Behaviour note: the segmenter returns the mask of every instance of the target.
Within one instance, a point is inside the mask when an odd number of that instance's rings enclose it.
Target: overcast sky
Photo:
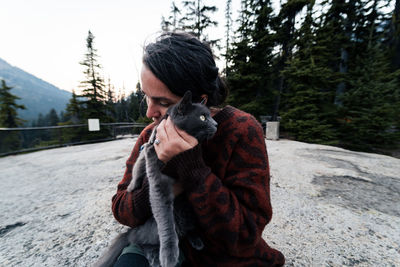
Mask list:
[[[62,89],[70,91],[77,88],[79,81],[84,80],[83,69],[79,62],[83,59],[86,48],[86,39],[89,28],[95,36],[95,47],[100,57],[99,61],[103,68],[103,72],[106,79],[110,78],[112,83],[117,88],[125,87],[128,93],[133,90],[138,80],[137,74],[140,70],[143,43],[160,30],[161,15],[168,16],[172,0],[166,0],[4,0],[0,0],[0,57],[12,65],[20,68]],[[219,9],[215,17],[219,22],[219,28],[213,32],[223,39],[225,19],[224,21],[225,0],[217,0],[215,1],[205,1],[206,4],[214,3]],[[241,0],[233,0],[234,4],[237,10]],[[180,6],[181,1],[175,1]]]

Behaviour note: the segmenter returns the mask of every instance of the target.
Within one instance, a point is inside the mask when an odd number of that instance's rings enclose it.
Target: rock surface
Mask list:
[[[282,140],[267,141],[271,170],[271,195],[274,213],[271,223],[266,227],[263,236],[271,246],[283,252],[287,261],[287,266],[400,266],[400,159],[374,154],[353,152],[333,147]],[[123,174],[126,160],[134,144],[135,139],[124,139],[110,142],[62,148],[9,157],[0,158],[0,266],[89,266],[101,253],[113,237],[124,228],[115,221],[110,210],[111,198]]]

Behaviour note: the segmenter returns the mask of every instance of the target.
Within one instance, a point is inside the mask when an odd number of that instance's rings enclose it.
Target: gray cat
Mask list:
[[[202,240],[194,233],[195,223],[194,216],[190,206],[181,196],[174,199],[173,190],[174,179],[160,172],[163,164],[157,157],[154,147],[156,130],[156,126],[149,139],[149,142],[143,145],[142,150],[134,166],[132,180],[127,189],[129,193],[142,184],[144,178],[147,176],[149,184],[149,195],[150,203],[153,215],[148,221],[141,225],[117,236],[108,250],[94,266],[112,266],[125,246],[132,243],[138,245],[142,248],[150,266],[175,267],[178,262],[179,256],[179,246],[178,248],[179,237],[186,236],[193,247],[198,250],[202,249],[203,245]],[[192,103],[192,96],[190,91],[187,91],[179,103],[169,108],[166,114],[178,128],[183,130],[197,139],[199,143],[212,137],[217,129],[217,123],[212,118],[209,109],[202,104]]]

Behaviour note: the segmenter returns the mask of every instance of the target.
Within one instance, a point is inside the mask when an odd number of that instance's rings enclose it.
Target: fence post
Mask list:
[[[58,128],[58,132],[59,138],[58,137],[59,141],[59,145],[62,145],[62,128]]]
[[[277,121],[271,121],[266,123],[266,138],[269,140],[279,140],[279,122]]]

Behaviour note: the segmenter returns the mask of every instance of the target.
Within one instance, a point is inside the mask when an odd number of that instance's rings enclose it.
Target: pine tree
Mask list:
[[[56,111],[53,107],[46,116],[46,121],[48,122],[48,126],[57,126],[60,121],[60,120]]]
[[[12,87],[7,86],[5,81],[1,79],[0,98],[0,127],[11,128],[15,128],[21,125],[24,121],[18,117],[17,112],[18,109],[27,109],[22,105],[16,104],[16,100],[20,99],[19,97],[14,95],[10,93]]]
[[[182,18],[180,18],[181,11],[175,3],[175,1],[172,1],[171,9],[170,10],[170,14],[166,20],[164,16],[162,16],[161,27],[161,29],[164,31],[170,31],[174,32],[179,29],[183,28],[182,22]]]
[[[390,63],[384,55],[378,45],[370,45],[367,50],[363,52],[357,60],[358,61],[357,68],[350,72],[352,78],[350,81],[351,89],[346,92],[343,96],[343,104],[342,111],[343,121],[342,138],[345,146],[354,149],[366,150],[371,151],[375,147],[391,145],[397,141],[395,134],[392,130],[399,118],[397,113],[399,110],[398,106],[400,93],[400,85],[397,78],[400,74],[400,71],[395,72],[391,71]]]
[[[117,101],[115,109],[117,120],[117,121],[122,122],[129,122],[128,106],[128,102],[125,95],[124,91],[121,91],[119,97],[118,101]]]
[[[394,8],[392,14],[390,24],[389,22],[390,28],[388,40],[392,59],[392,65],[394,69],[400,69],[400,0],[396,0]]]
[[[83,112],[82,103],[78,100],[78,96],[76,95],[74,89],[72,92],[72,95],[66,108],[66,117],[68,117],[71,124],[76,124],[83,123]]]
[[[259,0],[243,0],[241,11],[238,23],[239,25],[231,50],[227,58],[230,66],[229,74],[227,76],[231,92],[227,102],[257,116],[271,114],[273,110],[274,96],[276,95],[274,81],[274,67],[276,59],[276,34],[272,29],[273,23],[276,19],[271,5],[271,1]]]
[[[279,114],[281,99],[282,94],[285,92],[286,84],[285,78],[282,72],[285,68],[288,60],[290,60],[292,55],[293,44],[295,33],[295,29],[296,17],[299,12],[311,1],[309,0],[289,0],[283,4],[278,16],[274,21],[273,26],[276,32],[276,39],[281,47],[280,55],[275,66],[278,74],[277,81],[277,85],[276,96],[272,118],[273,121],[276,121]]]
[[[100,74],[101,66],[98,62],[98,58],[97,51],[94,47],[94,37],[93,35],[89,30],[86,42],[87,51],[85,55],[85,58],[80,64],[85,67],[84,73],[86,79],[80,83],[83,89],[83,93],[79,96],[83,99],[81,102],[84,108],[82,114],[83,120],[92,119],[99,119],[100,123],[105,123],[113,121],[112,117],[108,116],[106,104],[107,96],[104,81]],[[104,127],[100,127],[100,131],[88,132],[84,133],[83,138],[88,140],[101,139],[112,136],[113,132],[109,129]]]
[[[226,19],[225,28],[226,28],[225,33],[225,42],[226,40],[225,47],[225,53],[224,55],[226,59],[230,52],[231,38],[233,21],[232,16],[232,0],[227,0],[226,4],[225,15],[225,21]],[[228,76],[229,70],[229,64],[228,60],[225,60],[225,68],[224,73],[225,71],[225,76]]]
[[[80,87],[83,88],[83,93],[79,96],[84,99],[82,102],[85,107],[82,114],[84,119],[93,118],[99,118],[103,122],[109,121],[109,119],[105,113],[105,106],[106,96],[105,87],[103,79],[100,75],[101,66],[98,62],[98,58],[97,51],[94,47],[94,37],[90,30],[87,37],[86,42],[87,51],[85,55],[85,58],[80,64],[85,67],[84,73],[85,75],[85,80],[81,82]]]
[[[115,107],[115,106],[114,87],[111,85],[111,81],[112,80],[108,79],[108,83],[107,87],[108,87],[107,93],[106,106],[106,116],[110,119],[108,120],[114,122],[116,118]]]
[[[65,111],[60,111],[59,118],[60,118],[60,122],[62,123],[68,121],[69,119],[66,115]]]
[[[391,66],[391,59],[388,55],[388,51],[382,42],[384,33],[379,31],[382,27],[382,21],[378,20],[382,16],[379,11],[379,1],[375,0],[370,7],[365,13],[365,24],[358,31],[364,34],[356,40],[363,40],[362,45],[363,49],[359,49],[355,59],[349,72],[349,83],[348,90],[344,93],[342,98],[343,106],[341,110],[342,114],[342,137],[345,146],[356,149],[367,150],[371,151],[377,147],[392,145],[400,141],[395,131],[399,116],[398,117],[400,98],[400,85],[399,80],[400,70],[393,70]]]
[[[274,91],[273,78],[273,66],[276,56],[274,52],[276,40],[276,33],[273,32],[271,26],[275,18],[272,7],[272,2],[269,0],[252,0],[250,3],[250,9],[253,10],[254,22],[253,22],[251,35],[252,41],[252,54],[250,58],[252,70],[252,72],[257,73],[257,79],[253,82],[255,82],[253,90],[254,99],[247,104],[242,107],[247,109],[257,117],[260,115],[271,114],[272,111]]]
[[[47,122],[46,122],[44,117],[42,113],[39,113],[38,118],[36,123],[37,127],[42,127],[47,126]]]
[[[217,11],[217,6],[209,6],[204,4],[202,0],[194,0],[192,1],[183,1],[183,5],[186,10],[185,16],[181,20],[183,25],[183,29],[191,31],[196,37],[200,39],[208,42],[212,45],[216,45],[220,39],[210,40],[206,32],[206,29],[217,26],[218,22],[212,19],[211,15]]]
[[[140,112],[140,102],[141,102],[143,97],[141,91],[141,86],[139,81],[136,86],[136,88],[135,92],[132,93],[129,98],[129,108],[128,108],[130,116],[130,120],[132,121],[136,121],[141,117]]]
[[[83,117],[83,110],[84,110],[82,102],[78,100],[78,97],[73,89],[72,95],[66,108],[65,117],[65,121],[60,122],[59,125],[71,125],[82,124],[86,122]],[[63,143],[79,142],[85,139],[87,134],[87,130],[82,127],[75,127],[71,128],[66,128],[62,130],[61,139]]]
[[[230,94],[227,100],[229,104],[233,105],[250,113],[256,116],[266,113],[266,109],[268,105],[265,100],[265,95],[267,95],[271,56],[273,47],[270,36],[270,32],[267,26],[271,18],[271,10],[269,1],[262,1],[255,3],[255,1],[243,0],[241,4],[241,10],[238,22],[239,27],[236,33],[235,39],[227,56],[227,60],[229,65],[229,73],[227,73],[227,79],[230,90]]]
[[[336,86],[334,102],[338,106],[342,105],[341,99],[343,94],[348,90],[349,82],[348,72],[354,67],[353,63],[359,52],[365,50],[367,42],[365,40],[369,38],[365,33],[366,17],[366,13],[370,12],[371,5],[367,5],[369,1],[357,0],[351,1],[338,0],[324,1],[323,3],[328,11],[321,16],[322,24],[318,32],[319,38],[327,40],[328,47],[330,58],[330,68],[334,71],[340,72],[342,79]]]
[[[232,44],[232,48],[227,55],[226,59],[229,65],[229,71],[227,74],[227,81],[230,89],[230,93],[228,97],[227,102],[232,105],[249,112],[251,112],[243,108],[243,105],[247,104],[250,99],[254,99],[253,92],[255,85],[254,81],[258,79],[257,73],[255,73],[250,61],[252,54],[252,41],[251,36],[253,19],[248,0],[242,0],[241,5],[241,10],[238,22],[239,27],[236,32],[235,40]]]
[[[40,140],[39,144],[43,146],[57,144],[61,138],[62,134],[62,129],[53,129],[55,128],[51,129],[41,130],[40,132],[36,133],[35,137]],[[42,118],[44,125],[42,126],[55,126],[59,125],[60,121],[60,119],[55,109],[53,108]]]
[[[23,120],[18,118],[17,109],[25,109],[25,107],[16,103],[16,100],[20,99],[20,98],[10,93],[12,87],[7,86],[5,81],[1,79],[0,98],[0,127],[9,128],[15,128],[23,124]],[[20,148],[22,143],[21,139],[21,135],[17,132],[0,132],[0,153],[16,150]]]
[[[166,17],[162,16],[161,19],[161,30],[164,31],[171,31],[171,25],[169,21],[164,18]]]
[[[307,6],[307,15],[301,28],[297,34],[299,36],[294,43],[296,51],[283,72],[286,78],[287,92],[284,96],[285,100],[285,110],[282,114],[282,129],[297,140],[306,142],[326,144],[338,144],[337,133],[334,127],[335,110],[332,104],[331,90],[327,89],[335,85],[337,77],[334,72],[330,69],[326,67],[326,63],[323,56],[326,52],[326,47],[318,44],[315,32],[316,27],[312,16],[314,4],[312,0]]]
[[[146,102],[145,95],[141,89],[141,85],[139,81],[136,86],[136,90],[135,92],[139,106],[139,115],[138,122],[147,123],[151,123],[151,119],[146,117],[147,104]]]
[[[391,33],[391,37],[392,41],[391,46],[391,51],[390,55],[392,59],[392,69],[396,71],[400,70],[400,0],[396,0],[394,9],[392,14]],[[398,89],[396,97],[398,102],[395,105],[395,109],[394,111],[396,115],[395,118],[396,123],[395,124],[397,135],[398,140],[400,140],[400,93]],[[400,85],[400,74],[397,79],[397,80]]]

